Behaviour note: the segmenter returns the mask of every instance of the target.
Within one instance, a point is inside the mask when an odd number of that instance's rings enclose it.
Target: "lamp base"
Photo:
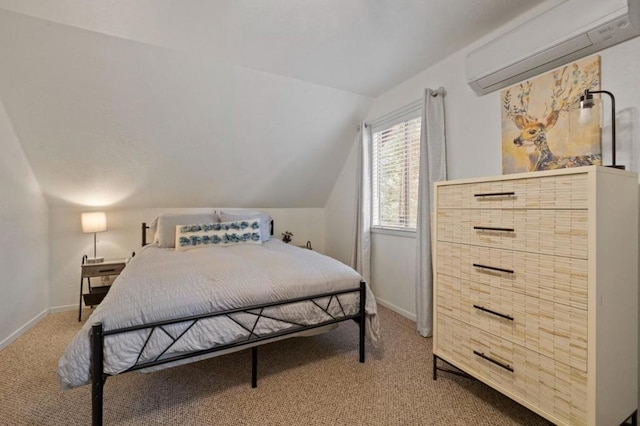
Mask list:
[[[605,167],[613,168],[623,170],[625,170],[625,166],[623,165],[606,165]]]
[[[92,258],[87,258],[86,261],[87,264],[95,264],[104,262],[104,257],[94,257]]]

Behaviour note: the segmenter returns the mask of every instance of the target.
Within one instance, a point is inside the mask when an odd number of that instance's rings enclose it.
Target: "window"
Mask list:
[[[420,150],[421,104],[413,104],[387,118],[372,124],[372,222],[373,226],[388,228],[415,229],[417,222],[418,188]]]

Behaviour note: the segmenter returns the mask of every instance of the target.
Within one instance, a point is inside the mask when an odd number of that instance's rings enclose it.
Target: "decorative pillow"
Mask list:
[[[175,244],[176,226],[179,225],[183,225],[209,223],[215,223],[220,221],[216,213],[186,213],[184,214],[161,214],[150,224],[152,231],[155,221],[156,225],[154,236],[154,241],[157,242],[159,247],[164,248],[173,248],[177,245]]]
[[[189,225],[176,225],[175,232],[176,250],[185,250],[202,247],[221,246],[243,243],[262,244],[260,233],[260,223],[258,219],[248,221],[235,221],[219,223],[212,223]]]
[[[269,214],[261,211],[239,210],[235,211],[223,211],[219,212],[220,222],[239,221],[259,219],[260,221],[260,230],[261,240],[264,242],[269,240],[271,236],[271,218]]]

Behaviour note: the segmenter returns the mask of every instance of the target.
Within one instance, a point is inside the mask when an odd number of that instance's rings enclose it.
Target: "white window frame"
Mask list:
[[[377,185],[375,181],[376,177],[374,169],[374,165],[376,161],[374,157],[376,151],[373,146],[375,133],[386,130],[398,124],[422,117],[423,100],[419,99],[401,108],[383,116],[371,122],[371,157],[372,183],[371,187],[372,191],[372,207],[371,228],[372,232],[376,233],[406,237],[415,237],[416,227],[396,227],[392,226],[375,224],[375,221],[379,214],[379,205],[375,202],[378,198],[374,192]]]

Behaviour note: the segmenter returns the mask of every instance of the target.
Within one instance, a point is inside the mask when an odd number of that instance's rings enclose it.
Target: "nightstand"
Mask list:
[[[86,263],[87,256],[85,255],[82,260],[81,271],[81,277],[78,321],[81,322],[82,306],[83,299],[87,306],[94,306],[99,304],[106,295],[110,288],[110,285],[102,286],[92,286],[90,279],[94,277],[111,276],[119,275],[126,265],[126,259],[107,259],[100,263]],[[87,279],[88,285],[88,293],[84,293],[83,289],[85,277]]]

